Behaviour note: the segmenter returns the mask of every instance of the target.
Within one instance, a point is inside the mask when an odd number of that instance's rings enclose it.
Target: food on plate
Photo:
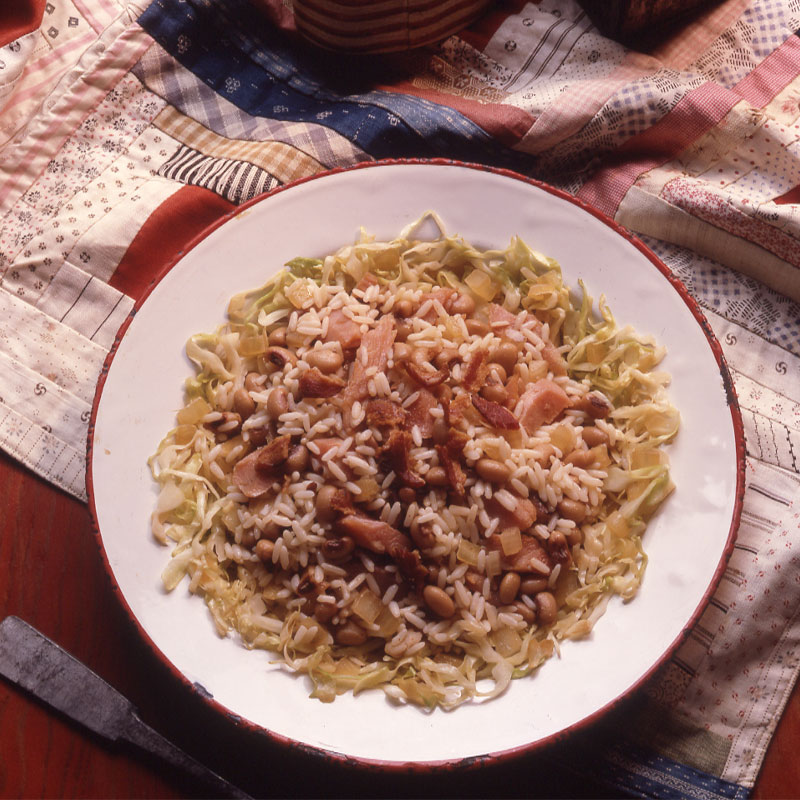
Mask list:
[[[328,702],[344,691],[379,687],[395,700],[432,707],[494,697],[556,653],[561,640],[586,636],[615,594],[626,600],[636,595],[647,561],[641,540],[648,520],[673,489],[663,445],[676,436],[680,417],[667,398],[668,374],[656,369],[665,351],[650,339],[617,324],[602,298],[597,315],[583,285],[573,297],[556,262],[514,237],[506,249],[480,250],[445,231],[435,214],[426,215],[442,232],[433,240],[414,239],[419,220],[390,242],[377,242],[363,232],[359,241],[323,258],[295,258],[262,287],[232,297],[226,325],[190,338],[185,349],[197,372],[186,383],[186,403],[150,463],[161,489],[151,523],[154,536],[173,550],[161,579],[170,591],[187,578],[189,590],[204,597],[221,636],[236,630],[246,647],[272,650],[280,664],[310,676],[313,696]]]

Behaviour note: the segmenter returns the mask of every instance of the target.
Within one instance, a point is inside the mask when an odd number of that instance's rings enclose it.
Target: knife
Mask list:
[[[7,616],[0,624],[0,674],[30,692],[40,700],[99,735],[111,741],[126,741],[204,781],[218,794],[233,798],[251,798],[247,794],[195,760],[142,721],[132,703],[95,673],[29,624],[14,616]]]

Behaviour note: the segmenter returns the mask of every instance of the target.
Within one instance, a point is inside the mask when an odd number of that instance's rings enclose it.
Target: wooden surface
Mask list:
[[[587,762],[596,746],[625,724],[625,710],[638,699],[634,696],[608,717],[559,744],[496,767],[421,775],[385,774],[329,764],[314,756],[281,748],[262,736],[241,730],[215,714],[179,682],[140,639],[112,591],[92,530],[87,508],[0,454],[0,506],[3,510],[0,537],[0,619],[12,613],[25,619],[85,663],[134,702],[144,720],[203,762],[257,797],[612,797],[619,796],[570,766]],[[62,718],[0,678],[0,798],[135,798],[210,797],[207,788],[130,749],[109,744]],[[760,799],[800,797],[800,694],[796,691],[774,737],[753,796]]]

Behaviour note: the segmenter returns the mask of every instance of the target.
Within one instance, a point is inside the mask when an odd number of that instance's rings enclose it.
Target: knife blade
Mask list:
[[[15,616],[7,616],[0,624],[0,674],[53,708],[97,734],[111,741],[125,741],[202,780],[221,795],[236,798],[246,798],[250,796],[187,754],[141,720],[133,704],[94,672],[32,626]]]

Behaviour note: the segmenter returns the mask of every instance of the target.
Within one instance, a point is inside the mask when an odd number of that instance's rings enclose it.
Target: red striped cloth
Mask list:
[[[360,0],[294,0],[293,7],[297,29],[305,38],[326,49],[365,53],[407,50],[442,40],[473,22],[490,6],[492,0],[379,0],[375,2]]]

